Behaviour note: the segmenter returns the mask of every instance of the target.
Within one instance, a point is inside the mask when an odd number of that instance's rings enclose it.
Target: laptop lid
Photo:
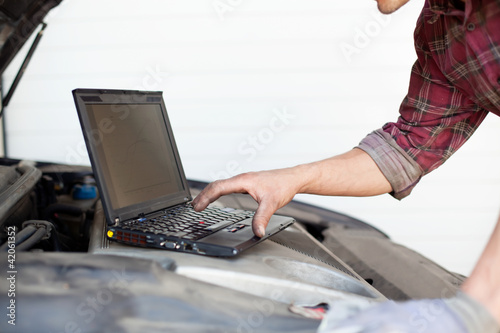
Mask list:
[[[162,92],[100,89],[74,89],[73,94],[87,148],[99,189],[108,224],[114,225],[122,221],[144,215],[192,200],[162,96]]]

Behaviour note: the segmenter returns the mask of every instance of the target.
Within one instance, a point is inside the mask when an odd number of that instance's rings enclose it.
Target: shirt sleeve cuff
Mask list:
[[[412,190],[422,177],[423,173],[419,166],[402,148],[398,146],[395,140],[387,133],[380,129],[371,133],[364,138],[357,147],[365,152],[373,159],[380,169],[391,185],[393,190],[390,194],[397,199],[400,200],[409,195]]]

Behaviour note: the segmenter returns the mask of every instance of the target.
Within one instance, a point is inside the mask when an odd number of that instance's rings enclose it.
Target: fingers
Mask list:
[[[205,209],[208,205],[218,199],[222,194],[221,195],[221,190],[219,190],[215,184],[217,182],[213,182],[206,186],[195,198],[192,202],[192,205],[195,211],[201,211]]]
[[[197,211],[202,211],[211,203],[215,201],[221,196],[233,193],[249,193],[259,205],[254,215],[252,223],[252,229],[255,235],[259,237],[265,236],[265,230],[272,215],[280,208],[290,201],[295,193],[276,194],[276,175],[262,172],[260,173],[251,173],[241,174],[225,180],[218,180],[208,185],[192,202],[193,208]]]
[[[244,186],[242,183],[242,179],[245,175],[239,175],[237,176],[223,180],[218,180],[209,184],[206,188],[196,196],[192,203],[193,207],[196,211],[200,211],[204,209],[211,203],[218,199],[221,196],[233,193],[245,193],[246,191]]]
[[[252,223],[252,228],[255,235],[259,237],[265,237],[265,230],[272,216],[276,210],[273,205],[269,204],[269,202],[265,200],[260,202],[258,207],[254,215]]]

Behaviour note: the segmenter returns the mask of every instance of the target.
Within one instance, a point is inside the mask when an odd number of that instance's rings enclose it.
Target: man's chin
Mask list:
[[[377,2],[378,8],[381,13],[386,14],[390,14],[396,11],[409,1],[410,0],[376,0]]]

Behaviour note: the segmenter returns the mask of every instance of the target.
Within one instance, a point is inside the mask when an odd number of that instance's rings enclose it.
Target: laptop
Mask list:
[[[190,205],[192,199],[161,92],[99,89],[74,89],[73,94],[79,118],[107,221],[106,235],[111,240],[131,245],[213,256],[229,257],[234,256],[284,229],[294,223],[293,218],[277,215],[271,218],[264,237],[260,238],[254,235],[251,227],[253,212],[227,207],[210,206],[202,212],[195,212]]]

